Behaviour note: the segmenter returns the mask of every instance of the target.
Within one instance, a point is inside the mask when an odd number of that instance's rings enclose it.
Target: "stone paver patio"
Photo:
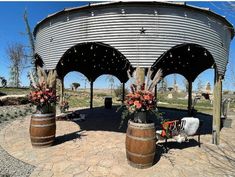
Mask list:
[[[145,169],[136,169],[128,165],[125,154],[125,132],[118,130],[119,115],[115,114],[115,110],[105,110],[101,108],[88,112],[84,113],[88,113],[86,121],[82,122],[61,121],[57,121],[56,145],[48,148],[32,148],[29,136],[29,129],[30,117],[27,117],[23,120],[17,120],[6,126],[0,133],[0,144],[10,155],[25,162],[37,167],[31,175],[33,177],[39,176],[48,177],[70,177],[77,176],[84,177],[88,176],[113,177],[117,176],[140,177],[169,176],[173,177],[210,176],[235,176],[235,126],[233,121],[233,128],[223,128],[221,134],[221,144],[217,146],[211,144],[211,135],[203,135],[201,138],[201,148],[198,147],[196,141],[192,139],[190,142],[181,144],[173,142],[168,143],[170,150],[165,154],[160,142],[157,148],[156,162],[151,168]],[[235,119],[234,115],[232,118]]]

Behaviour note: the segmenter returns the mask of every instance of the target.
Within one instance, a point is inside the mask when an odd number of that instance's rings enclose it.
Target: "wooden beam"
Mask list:
[[[213,94],[214,98],[213,103],[213,118],[212,135],[212,143],[218,145],[220,144],[220,138],[221,120],[221,111],[222,93],[222,76],[215,74],[215,81]]]
[[[90,84],[90,109],[94,108],[93,107],[93,81],[91,81]]]
[[[124,103],[125,97],[125,83],[122,83],[122,103]]]
[[[188,82],[188,115],[191,116],[192,116],[192,82],[190,79]]]

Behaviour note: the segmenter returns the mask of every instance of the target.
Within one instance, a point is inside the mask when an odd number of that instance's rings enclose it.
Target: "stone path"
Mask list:
[[[107,176],[112,177],[124,176],[133,177],[152,177],[156,176],[177,177],[181,176],[186,177],[192,176],[199,177],[208,177],[235,176],[235,120],[233,122],[233,128],[223,128],[221,132],[221,144],[217,146],[211,144],[211,135],[203,135],[201,139],[201,148],[198,147],[196,141],[192,139],[191,142],[179,144],[175,142],[169,142],[168,147],[170,148],[168,152],[164,154],[161,142],[158,141],[156,161],[153,167],[146,169],[136,169],[128,165],[125,154],[125,133],[117,129],[116,123],[120,121],[114,110],[95,110],[88,113],[87,120],[83,122],[57,121],[57,136],[55,145],[48,148],[32,148],[29,136],[29,129],[30,117],[26,117],[23,121],[17,120],[3,128],[0,133],[0,145],[10,154],[14,157],[32,165],[36,167],[30,177],[37,177],[41,176],[46,177],[75,177],[98,176],[103,177]],[[231,117],[235,119],[235,115]]]

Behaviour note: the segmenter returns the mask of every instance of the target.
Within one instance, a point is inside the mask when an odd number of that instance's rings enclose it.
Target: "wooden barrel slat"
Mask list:
[[[132,166],[136,168],[146,168],[152,166],[155,154],[156,146],[156,141],[155,128],[153,123],[149,124],[140,124],[134,123],[131,121],[129,121],[126,136],[126,152],[128,163]]]
[[[55,114],[53,113],[49,114],[33,114],[31,118],[30,127],[30,136],[32,145],[36,147],[45,147],[53,145],[55,138],[56,129]]]

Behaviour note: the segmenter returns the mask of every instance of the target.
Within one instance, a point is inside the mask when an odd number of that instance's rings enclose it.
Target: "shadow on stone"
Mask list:
[[[77,131],[75,132],[59,136],[55,138],[55,141],[54,146],[70,141],[73,141],[71,140],[76,141],[77,139],[81,139],[83,135],[84,136],[87,136],[84,134],[82,134],[82,131]]]
[[[185,142],[179,143],[175,141],[165,142],[167,143],[163,142],[159,143],[158,144],[164,147],[165,148],[166,148],[165,152],[168,152],[168,150],[173,149],[184,149],[192,147],[195,147],[199,145],[198,141],[197,141],[193,139],[189,139],[189,140]]]
[[[165,152],[164,147],[157,144],[156,146],[156,150],[154,160],[153,165],[157,164],[160,160],[162,156]]]
[[[116,112],[118,106],[113,106],[112,109],[106,109],[103,107],[98,107],[91,109],[87,108],[87,109],[78,110],[79,114],[85,114],[86,116],[85,121],[74,121],[75,123],[79,125],[82,130],[85,130],[90,131],[88,130],[97,131],[110,131],[115,132],[126,133],[127,125],[127,120],[124,121],[123,126],[119,129],[120,124],[121,120],[121,112]],[[188,117],[187,112],[187,111],[179,109],[178,109],[159,108],[160,112],[164,112],[164,119],[175,120],[180,119],[184,117]],[[211,134],[212,130],[212,116],[205,114],[197,113],[195,117],[199,118],[199,119],[204,122],[200,130],[200,134]],[[152,120],[159,128],[160,120],[154,117],[151,117],[150,120]]]

